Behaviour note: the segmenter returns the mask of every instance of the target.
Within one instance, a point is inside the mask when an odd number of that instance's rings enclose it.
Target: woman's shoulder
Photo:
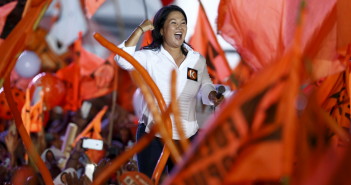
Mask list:
[[[159,49],[147,49],[143,48],[145,49],[141,49],[136,52],[139,52],[143,54],[150,55],[151,55],[155,54],[159,52]]]
[[[184,42],[184,46],[188,53],[188,55],[193,55],[191,56],[197,57],[204,58],[201,54],[193,49],[189,44],[185,43]]]
[[[198,52],[192,49],[190,50],[188,50],[187,58],[191,58],[193,60],[199,62],[203,62],[205,61],[205,57],[203,56]]]

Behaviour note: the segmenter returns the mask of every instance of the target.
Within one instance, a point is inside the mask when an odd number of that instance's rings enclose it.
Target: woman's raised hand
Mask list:
[[[143,21],[139,26],[142,30],[144,32],[151,30],[155,29],[154,28],[152,21],[151,21],[147,19]]]

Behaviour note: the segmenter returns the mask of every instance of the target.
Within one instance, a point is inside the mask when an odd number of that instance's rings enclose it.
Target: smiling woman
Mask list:
[[[145,20],[138,26],[127,40],[118,46],[134,57],[148,72],[160,90],[162,96],[168,105],[171,101],[171,75],[172,71],[176,71],[176,82],[178,102],[182,126],[185,137],[191,140],[196,136],[199,128],[195,112],[196,102],[196,98],[199,92],[202,91],[202,103],[210,105],[217,105],[223,100],[223,96],[217,96],[214,86],[208,74],[205,58],[195,51],[184,41],[187,33],[187,17],[183,9],[175,5],[170,5],[162,8],[155,14],[153,22],[149,20]],[[163,149],[163,144],[160,138],[160,135],[156,135],[150,145],[137,154],[137,159],[139,171],[151,177],[155,167]],[[141,114],[137,134],[137,141],[149,132],[154,122],[153,118],[145,102],[141,102]],[[135,51],[137,43],[142,33],[152,30],[152,43],[144,47],[140,51]],[[127,70],[134,70],[133,66],[126,60],[117,55],[115,59],[120,66]],[[172,136],[174,141],[179,142],[180,136],[176,128],[174,119],[172,117]],[[168,172],[172,169],[173,165],[171,159],[167,163]]]

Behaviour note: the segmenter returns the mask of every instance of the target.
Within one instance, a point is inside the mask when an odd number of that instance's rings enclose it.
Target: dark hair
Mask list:
[[[169,5],[161,8],[155,15],[153,20],[154,30],[152,30],[152,39],[153,39],[152,43],[144,47],[141,48],[144,49],[149,49],[156,50],[160,49],[161,46],[163,42],[163,38],[160,32],[160,31],[163,27],[166,20],[169,14],[174,11],[177,11],[183,14],[184,17],[187,24],[187,17],[183,9],[178,6],[174,5]],[[186,53],[185,48],[184,49],[182,45],[181,49],[183,53]]]

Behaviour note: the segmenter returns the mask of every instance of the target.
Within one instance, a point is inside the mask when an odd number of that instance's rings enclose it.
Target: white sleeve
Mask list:
[[[146,58],[142,52],[138,51],[136,51],[136,46],[126,47],[125,45],[125,41],[118,46],[120,48],[132,56],[144,67],[145,67]],[[130,62],[126,60],[122,57],[118,55],[115,55],[114,59],[118,65],[122,68],[126,70],[134,70],[134,68],[130,63]]]
[[[208,96],[211,91],[215,91],[215,87],[208,73],[206,62],[204,59],[204,67],[202,79],[201,86],[201,92],[202,100],[203,104],[209,105],[213,105],[213,102],[209,100]]]

